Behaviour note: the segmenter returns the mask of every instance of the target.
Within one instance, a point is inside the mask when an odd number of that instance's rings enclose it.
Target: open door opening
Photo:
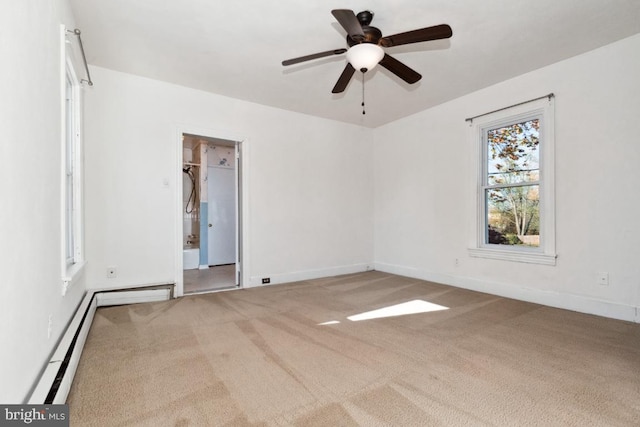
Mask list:
[[[241,142],[198,135],[182,133],[182,177],[182,213],[183,219],[182,230],[183,264],[182,274],[183,294],[190,294],[232,289],[240,287],[241,281],[241,190]]]

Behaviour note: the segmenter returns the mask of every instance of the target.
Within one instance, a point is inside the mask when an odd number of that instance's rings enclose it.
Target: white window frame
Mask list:
[[[83,270],[86,263],[84,255],[84,235],[82,137],[82,87],[74,65],[73,45],[72,41],[67,35],[66,27],[61,26],[61,95],[62,100],[61,111],[61,238],[62,294],[64,296]],[[67,100],[70,94],[70,111]]]
[[[538,264],[556,265],[555,236],[555,148],[554,115],[554,96],[547,97],[504,109],[473,119],[470,126],[470,138],[474,154],[473,162],[477,172],[474,177],[474,198],[476,202],[474,209],[473,232],[469,253],[472,257],[495,259]],[[539,160],[540,170],[539,185],[540,247],[529,247],[492,244],[486,242],[487,219],[485,191],[488,166],[488,151],[487,131],[521,122],[537,118],[540,122]]]

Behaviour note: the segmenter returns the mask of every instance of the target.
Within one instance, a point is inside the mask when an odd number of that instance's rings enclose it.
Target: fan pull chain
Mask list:
[[[362,72],[362,102],[361,104],[363,108],[362,114],[364,115],[366,114],[365,109],[365,74],[366,73]]]

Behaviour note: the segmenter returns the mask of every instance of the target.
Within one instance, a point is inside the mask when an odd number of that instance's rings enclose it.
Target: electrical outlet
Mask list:
[[[115,266],[111,267],[107,267],[107,272],[106,274],[107,278],[116,278],[117,276],[117,270]]]
[[[608,272],[599,272],[597,276],[597,280],[599,285],[604,286],[608,286],[609,284],[609,276]]]
[[[456,258],[454,260],[454,266],[457,267],[459,266],[459,260],[460,259]]]
[[[47,339],[48,337],[48,340],[51,336],[52,332],[52,315],[50,314],[48,318]]]
[[[270,278],[262,278],[262,284],[269,284],[270,282]]]

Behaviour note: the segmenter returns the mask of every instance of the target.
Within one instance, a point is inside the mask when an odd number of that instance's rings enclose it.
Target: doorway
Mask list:
[[[192,294],[234,289],[241,286],[241,189],[242,185],[241,156],[241,142],[196,134],[182,133],[182,245],[183,251],[181,276],[182,280],[182,292],[178,289],[178,294]]]

